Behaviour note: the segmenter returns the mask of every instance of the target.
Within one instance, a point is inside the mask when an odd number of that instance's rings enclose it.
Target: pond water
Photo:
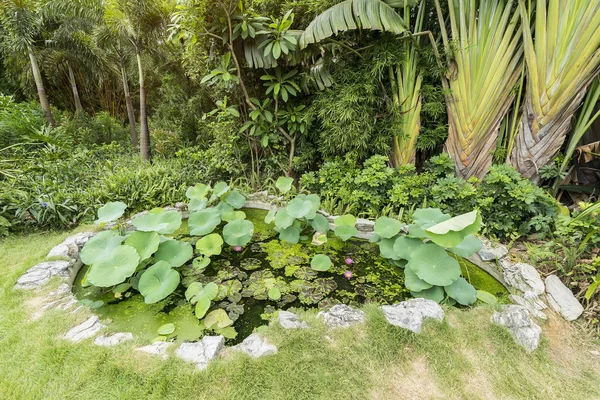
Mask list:
[[[127,331],[144,340],[151,341],[157,337],[157,329],[163,324],[174,323],[176,330],[170,339],[178,341],[193,341],[202,337],[205,332],[200,322],[194,315],[194,308],[185,298],[185,290],[192,282],[213,282],[219,285],[219,292],[210,310],[219,308],[224,309],[233,321],[237,336],[227,340],[228,344],[238,344],[256,328],[267,323],[270,314],[279,309],[300,308],[326,308],[332,305],[342,303],[358,306],[366,302],[393,303],[411,296],[403,284],[403,270],[379,256],[379,250],[375,244],[360,240],[343,242],[331,235],[325,244],[317,246],[305,243],[293,244],[278,241],[276,232],[264,223],[265,211],[245,209],[246,217],[256,225],[253,241],[239,252],[225,245],[221,255],[212,257],[212,263],[202,271],[193,267],[191,262],[178,269],[181,275],[181,283],[176,291],[166,299],[154,304],[145,304],[142,295],[130,289],[124,293],[113,293],[110,288],[82,287],[81,283],[88,267],[82,268],[74,283],[73,292],[80,301],[92,305],[95,313],[116,331]],[[506,296],[506,289],[491,276],[466,260],[462,260],[461,267],[464,276],[478,289],[485,290],[499,297]],[[328,272],[316,272],[309,267],[312,256],[319,253],[328,255],[334,263]],[[187,225],[185,221],[181,228],[171,236],[194,245],[198,238],[187,235]],[[276,301],[268,298],[267,282],[279,290],[281,298]]]

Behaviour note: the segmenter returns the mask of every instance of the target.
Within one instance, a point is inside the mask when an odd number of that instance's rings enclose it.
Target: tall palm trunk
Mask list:
[[[144,77],[141,53],[139,50],[136,55],[138,66],[139,75],[140,105],[140,154],[143,161],[150,161],[151,157],[150,140],[146,110],[146,98]]]
[[[51,126],[56,126],[56,124],[51,111],[50,106],[44,87],[41,74],[38,63],[32,48],[28,46],[28,53],[37,90],[41,106],[47,121]]]
[[[129,89],[127,74],[125,67],[122,61],[120,62],[123,85],[123,88],[125,96],[128,118],[130,130],[130,135],[132,146],[137,147],[138,143],[134,110]]]
[[[72,90],[73,91],[74,101],[76,112],[83,112],[83,108],[81,103],[79,94],[73,70],[68,61],[66,63],[68,68],[69,78]]]

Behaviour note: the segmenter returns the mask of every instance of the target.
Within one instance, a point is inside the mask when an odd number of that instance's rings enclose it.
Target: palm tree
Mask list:
[[[571,130],[571,122],[584,97],[589,86],[600,70],[600,0],[536,0],[535,28],[531,26],[530,14],[523,0],[519,0],[519,7],[523,21],[523,34],[525,51],[527,86],[522,120],[510,161],[522,175],[535,181],[539,179],[539,169],[549,163],[556,155],[564,143],[568,132]]]
[[[41,33],[43,21],[39,8],[36,2],[31,0],[0,0],[0,20],[5,34],[0,37],[0,41],[4,50],[11,53],[23,54],[27,54],[29,58],[31,69],[35,82],[40,103],[46,119],[49,124],[54,126],[55,122],[50,107],[44,86],[41,72],[35,52],[35,41]]]
[[[143,54],[149,43],[155,44],[160,41],[160,35],[166,26],[168,14],[167,5],[159,0],[108,0],[105,4],[105,20],[108,27],[120,37],[126,38],[135,53],[138,67],[140,115],[140,153],[143,160],[149,161],[151,157],[150,141],[146,105],[146,92],[143,63]]]

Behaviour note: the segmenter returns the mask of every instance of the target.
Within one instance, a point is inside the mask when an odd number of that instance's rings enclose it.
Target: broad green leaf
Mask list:
[[[270,224],[275,220],[275,216],[277,211],[276,209],[271,209],[267,214],[264,219],[264,221],[266,224]]]
[[[111,231],[106,231],[100,232],[90,239],[84,246],[80,254],[80,258],[83,263],[87,265],[91,265],[109,256],[116,247],[120,246],[125,239],[125,237],[121,236],[118,232],[110,230]]]
[[[416,298],[423,298],[435,301],[435,302],[440,303],[445,299],[445,293],[443,288],[439,286],[432,286],[434,287],[417,292],[410,292]]]
[[[237,335],[238,334],[234,327],[230,326],[227,327],[219,329],[214,329],[214,332],[218,334],[223,336],[228,339],[234,339]]]
[[[320,205],[320,200],[318,196],[314,194],[309,195],[301,194],[290,201],[287,207],[286,207],[288,215],[293,218],[299,219],[302,218],[313,219]]]
[[[483,245],[480,239],[473,235],[467,235],[464,239],[459,245],[449,249],[451,251],[461,257],[465,257],[466,258],[471,256],[476,253],[481,249]]]
[[[146,304],[152,304],[164,299],[175,291],[180,282],[180,274],[175,270],[165,261],[158,261],[157,263],[149,267],[142,275],[139,282],[139,291],[144,297]]]
[[[229,212],[225,212],[221,214],[223,221],[230,222],[235,220],[239,220],[246,219],[246,214],[242,211],[233,211]]]
[[[410,260],[412,253],[421,246],[424,244],[420,239],[412,238],[405,236],[399,236],[395,241],[393,247],[394,252],[398,257],[406,260]]]
[[[193,255],[193,248],[189,243],[171,239],[161,242],[154,257],[155,262],[161,261],[165,261],[172,267],[179,267],[185,264]]]
[[[98,211],[98,218],[95,222],[96,224],[107,223],[116,220],[122,216],[127,206],[124,202],[110,202],[102,206]]]
[[[223,237],[226,243],[231,246],[243,246],[247,244],[251,239],[254,232],[254,226],[252,222],[247,220],[237,220],[227,223],[223,229]]]
[[[399,260],[402,258],[394,251],[394,247],[396,238],[392,238],[390,239],[383,239],[378,242],[378,244],[380,251],[381,256],[388,259],[395,260]]]
[[[210,191],[210,186],[209,186],[205,184],[198,184],[196,185],[188,188],[186,192],[186,197],[190,199],[190,200],[194,199],[199,200],[203,199],[207,196]]]
[[[205,317],[206,313],[210,307],[212,301],[205,297],[200,297],[196,303],[195,310],[195,314],[198,319],[201,319]]]
[[[188,205],[188,209],[191,213],[205,209],[209,201],[205,198],[202,199],[191,199]]]
[[[206,317],[204,321],[205,327],[209,329],[220,329],[225,328],[233,324],[233,322],[228,316],[224,309],[218,309],[210,312]]]
[[[428,289],[432,287],[432,285],[422,280],[409,268],[405,268],[404,271],[405,281],[405,285],[407,289],[413,292],[419,292]]]
[[[272,287],[268,292],[268,297],[271,299],[276,301],[280,299],[281,298],[281,294],[280,290],[276,287]]]
[[[350,214],[346,214],[335,218],[334,223],[337,226],[350,226],[354,227],[355,226],[357,221],[355,216],[354,218],[354,216]]]
[[[486,291],[481,290],[477,290],[477,294],[476,295],[477,299],[485,303],[490,305],[494,305],[498,303],[498,300],[495,295],[492,294]]]
[[[355,236],[358,232],[357,228],[353,226],[349,225],[340,225],[335,227],[334,232],[336,236],[337,236],[344,241],[346,241],[351,238]]]
[[[140,260],[145,260],[151,257],[157,250],[159,246],[160,242],[160,235],[155,232],[150,232],[136,231],[130,235],[125,239],[124,244],[135,248],[140,256]]]
[[[206,256],[199,256],[194,259],[192,263],[193,268],[197,269],[198,270],[203,270],[209,265],[211,261],[210,257]]]
[[[238,191],[234,190],[227,194],[226,198],[225,196],[225,201],[229,204],[235,209],[238,209],[243,207],[246,202],[246,198],[241,194]]]
[[[199,253],[209,257],[213,255],[217,255],[221,254],[223,242],[222,238],[218,233],[214,233],[203,237],[196,242],[196,248],[199,252]]]
[[[439,286],[446,286],[450,285],[460,277],[460,268],[458,262],[452,257],[448,255],[444,249],[437,245],[432,243],[425,243],[413,252],[407,265],[419,278],[432,285]]]
[[[123,283],[114,287],[112,290],[113,293],[122,293],[128,290],[132,285],[129,283]]]
[[[156,212],[150,212],[133,218],[132,223],[139,231],[154,231],[160,234],[169,234],[175,232],[181,226],[182,218],[181,214],[177,211],[174,210],[164,211],[157,210]]]
[[[425,208],[423,209],[418,209],[414,212],[412,216],[414,223],[423,228],[426,228],[445,221],[451,218],[451,216],[442,212],[440,209],[434,208]]]
[[[295,222],[293,225],[279,231],[279,239],[290,243],[298,243],[300,238],[301,230],[300,224]]]
[[[479,212],[476,210],[469,213],[463,214],[427,228],[425,232],[430,239],[435,243],[444,247],[449,248],[457,246],[463,241],[466,236],[477,233],[481,226],[481,217]]]
[[[314,218],[312,219],[311,224],[311,225],[314,230],[323,234],[327,234],[329,230],[329,223],[328,219],[324,216],[320,214],[316,214]]]
[[[175,325],[172,323],[168,323],[161,326],[157,329],[157,334],[163,336],[172,334],[175,330]]]
[[[399,233],[401,229],[403,224],[399,221],[395,219],[383,216],[377,219],[374,225],[374,232],[378,235],[383,238],[391,238],[395,236]]]
[[[311,267],[313,270],[320,271],[327,271],[331,267],[332,263],[330,259],[327,255],[321,254],[317,254],[312,258],[311,263]]]
[[[217,197],[220,197],[226,193],[230,188],[230,186],[225,182],[221,181],[216,184],[215,185],[213,191],[213,195]]]
[[[190,230],[190,235],[195,236],[203,236],[213,232],[216,227],[221,223],[221,215],[219,211],[214,208],[210,207],[200,211],[194,212],[190,214],[188,221],[188,226]]]
[[[109,255],[95,262],[89,270],[86,280],[94,286],[105,287],[110,287],[122,283],[128,278],[133,275],[140,260],[137,251],[131,246],[124,245],[113,248]]]
[[[226,214],[234,211],[234,209],[231,205],[226,202],[223,201],[219,203],[215,208],[220,214],[221,216],[224,214]]]
[[[279,177],[276,182],[275,185],[278,190],[283,194],[284,194],[290,191],[293,183],[293,178],[287,177]]]
[[[474,303],[477,299],[477,290],[465,279],[460,277],[450,285],[444,287],[444,289],[448,295],[448,296],[452,298],[462,305],[470,305]]]
[[[293,217],[288,214],[287,208],[282,208],[277,211],[274,219],[275,223],[275,226],[279,229],[284,229],[290,227],[294,221],[294,217]]]

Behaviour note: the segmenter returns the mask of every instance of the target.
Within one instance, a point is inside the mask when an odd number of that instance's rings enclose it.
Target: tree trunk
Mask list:
[[[138,143],[135,118],[133,106],[129,89],[127,75],[125,67],[121,61],[121,69],[123,85],[127,110],[130,132],[131,142],[133,147],[137,147]]]
[[[41,106],[47,121],[52,127],[56,126],[50,107],[50,106],[44,87],[40,70],[34,53],[32,48],[28,47],[28,53],[30,60],[35,82]]]
[[[83,112],[83,108],[80,99],[73,70],[69,63],[67,61],[67,65],[69,76],[69,78],[72,90],[73,91],[74,101],[76,112]]]
[[[136,53],[139,73],[140,107],[140,154],[143,161],[150,161],[151,157],[150,140],[147,118],[146,111],[146,98],[144,77],[142,64],[141,51]]]

